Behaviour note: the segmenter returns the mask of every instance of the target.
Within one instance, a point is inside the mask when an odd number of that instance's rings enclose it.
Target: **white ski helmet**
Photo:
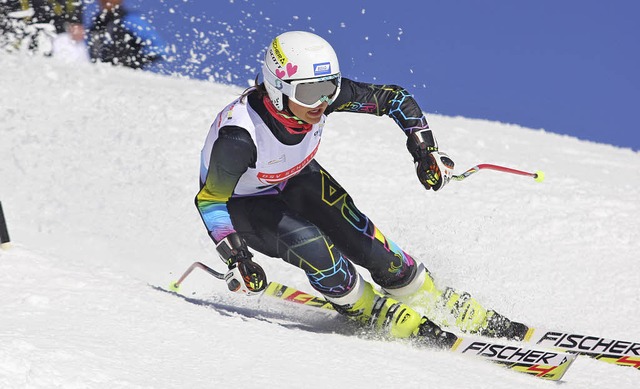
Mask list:
[[[341,77],[337,56],[330,44],[322,38],[312,33],[301,31],[290,31],[276,37],[267,49],[262,68],[263,80],[270,99],[278,111],[284,110],[284,95],[299,105],[309,108],[315,108],[326,100],[330,105],[339,93]]]

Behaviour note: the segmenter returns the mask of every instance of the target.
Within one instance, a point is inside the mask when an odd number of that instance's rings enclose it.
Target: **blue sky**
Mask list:
[[[176,47],[175,61],[154,68],[155,71],[176,72],[196,77],[245,86],[258,69],[264,48],[274,36],[286,30],[297,29],[316,32],[332,43],[341,61],[341,70],[346,77],[368,82],[398,84],[412,91],[426,112],[495,120],[640,150],[640,130],[635,114],[640,110],[640,2],[629,0],[620,1],[564,0],[509,1],[505,0],[401,1],[382,3],[361,0],[309,2],[292,0],[250,1],[161,0],[155,1],[127,0],[131,7],[147,15],[164,38]]]

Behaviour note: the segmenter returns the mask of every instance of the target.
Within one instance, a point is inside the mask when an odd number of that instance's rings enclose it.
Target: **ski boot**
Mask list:
[[[393,296],[399,300],[411,306],[423,309],[422,313],[446,327],[455,326],[463,332],[497,338],[504,338],[522,341],[529,327],[521,323],[511,321],[493,310],[488,310],[466,292],[457,291],[452,288],[445,288],[444,292],[437,288],[432,277],[422,264],[420,264],[415,277],[407,286],[395,289],[386,288],[385,292]]]
[[[418,344],[427,346],[428,347],[446,349],[451,349],[457,340],[458,338],[455,334],[443,330],[429,319],[423,316],[421,323],[414,333],[414,336]]]
[[[395,338],[408,338],[414,335],[421,323],[422,316],[406,305],[383,295],[376,291],[370,283],[358,277],[354,286],[345,296],[337,297],[326,296],[338,312],[356,321],[371,327],[381,334]]]
[[[512,321],[492,310],[488,310],[483,324],[478,332],[479,335],[496,338],[503,338],[520,341],[524,339],[529,329],[526,325],[518,322]]]
[[[445,303],[446,310],[455,318],[455,325],[464,332],[495,338],[505,338],[511,340],[523,340],[529,328],[524,324],[512,321],[492,310],[488,310],[481,305],[476,299],[471,297],[468,293],[455,291],[451,288],[446,288],[442,295],[442,299]]]

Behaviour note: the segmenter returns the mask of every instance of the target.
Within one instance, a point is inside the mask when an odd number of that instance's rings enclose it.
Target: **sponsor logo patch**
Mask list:
[[[331,66],[330,62],[325,62],[321,63],[318,63],[313,65],[314,69],[314,74],[315,76],[332,74],[331,73]]]
[[[298,164],[287,170],[281,172],[273,173],[258,172],[257,177],[260,182],[267,184],[277,184],[290,178],[300,172],[305,166],[309,164],[314,157],[319,147],[319,143],[314,150],[302,161]]]

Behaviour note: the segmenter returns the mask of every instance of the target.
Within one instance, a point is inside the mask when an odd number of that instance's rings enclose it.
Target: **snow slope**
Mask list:
[[[198,188],[199,152],[214,114],[241,91],[232,87],[102,66],[64,64],[48,59],[0,55],[0,194],[14,247],[0,252],[0,388],[221,388],[251,384],[282,388],[325,387],[547,388],[549,383],[507,371],[491,364],[442,352],[415,349],[403,344],[347,336],[338,319],[231,295],[223,284],[196,270],[183,285],[183,298],[156,290],[176,279],[196,259],[223,270],[192,202]],[[478,163],[496,163],[526,170],[544,170],[546,182],[485,170],[438,193],[425,192],[418,183],[401,133],[391,119],[355,114],[334,114],[329,118],[318,160],[333,173],[380,229],[426,265],[442,283],[464,289],[507,316],[540,326],[635,341],[640,340],[640,268],[637,262],[640,249],[640,153],[502,123],[429,115],[441,147],[456,160],[458,173]],[[640,372],[579,357],[565,377],[563,388],[639,388]],[[302,272],[278,260],[256,255],[270,278],[311,292]]]

